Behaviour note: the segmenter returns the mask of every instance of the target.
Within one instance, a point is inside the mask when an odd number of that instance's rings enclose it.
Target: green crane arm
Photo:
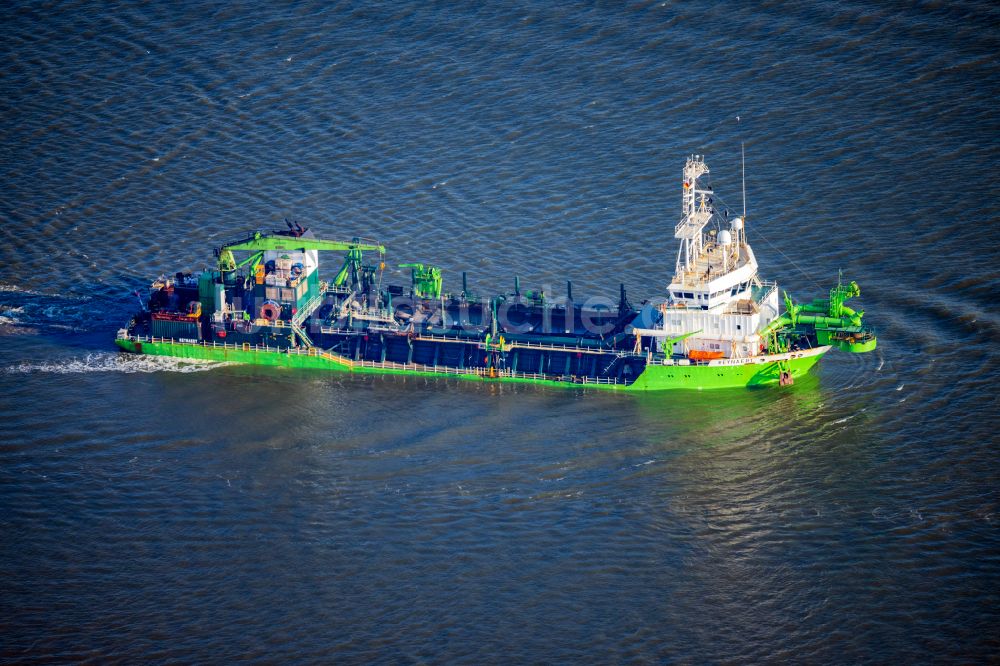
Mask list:
[[[661,348],[666,349],[670,348],[676,343],[702,332],[703,329],[698,329],[698,330],[678,336],[673,338],[665,339],[661,345]]]
[[[347,242],[310,238],[272,235],[256,232],[249,238],[224,245],[217,251],[220,271],[233,271],[249,263],[257,264],[265,251],[303,251],[307,250],[330,251],[348,251],[349,263],[359,264],[362,251],[378,251],[380,255],[385,255],[385,247],[381,245],[363,243],[358,240]],[[249,251],[255,253],[247,260],[237,263],[233,255],[233,251]]]
[[[258,251],[241,261],[237,262],[230,249],[222,249],[219,255],[219,268],[223,271],[234,271],[249,264],[253,269],[262,260],[264,255],[263,251]]]
[[[257,232],[252,238],[223,246],[222,250],[241,251],[293,250],[346,251],[355,249],[363,251],[377,251],[381,254],[385,254],[385,246],[358,242],[360,241],[345,242],[311,238],[268,235]]]

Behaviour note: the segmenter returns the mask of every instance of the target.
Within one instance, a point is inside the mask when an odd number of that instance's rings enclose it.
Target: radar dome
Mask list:
[[[718,235],[718,243],[722,245],[727,245],[731,244],[732,240],[731,233],[727,230],[721,230]]]
[[[740,231],[743,227],[743,217],[735,217],[731,222],[732,229],[735,231]]]

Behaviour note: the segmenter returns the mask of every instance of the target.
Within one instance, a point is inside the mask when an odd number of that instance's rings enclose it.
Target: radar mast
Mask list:
[[[712,210],[709,200],[712,190],[699,188],[698,178],[710,172],[701,155],[692,155],[686,162],[683,172],[683,195],[682,199],[683,217],[675,228],[675,238],[681,240],[675,272],[680,275],[693,269],[703,246],[703,230],[711,218]]]

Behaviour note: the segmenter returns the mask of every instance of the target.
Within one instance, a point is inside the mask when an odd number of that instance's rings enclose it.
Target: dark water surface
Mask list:
[[[5,5],[0,38],[0,660],[110,661],[535,662],[980,662],[1000,655],[1000,403],[998,399],[1000,164],[1000,13],[991,2],[731,4],[692,0],[680,3],[299,3],[242,9],[227,3]],[[858,281],[881,347],[869,355],[830,354],[812,376],[787,389],[637,396],[438,380],[356,377],[118,356],[111,340],[136,303],[130,292],[161,272],[202,269],[217,244],[291,216],[329,237],[374,236],[390,247],[390,262],[423,261],[443,266],[447,290],[465,269],[479,291],[508,290],[516,273],[528,289],[573,279],[576,293],[613,295],[624,280],[634,301],[659,295],[673,270],[682,160],[693,151],[707,155],[717,193],[739,207],[739,136],[747,138],[749,233],[764,272],[802,300],[823,294],[841,269]]]

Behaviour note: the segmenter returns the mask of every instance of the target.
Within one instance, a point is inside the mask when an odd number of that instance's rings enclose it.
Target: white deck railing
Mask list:
[[[123,336],[119,335],[119,339],[127,339],[131,341],[167,344],[188,345],[227,350],[278,353],[300,356],[320,357],[344,366],[422,372],[446,375],[475,375],[487,378],[513,378],[583,384],[624,385],[629,383],[616,378],[595,377],[537,373],[528,373],[505,370],[493,370],[486,368],[459,368],[448,366],[431,366],[413,363],[399,363],[388,361],[355,360],[315,348],[282,348],[248,343],[208,342],[181,342],[175,339],[152,336]]]

